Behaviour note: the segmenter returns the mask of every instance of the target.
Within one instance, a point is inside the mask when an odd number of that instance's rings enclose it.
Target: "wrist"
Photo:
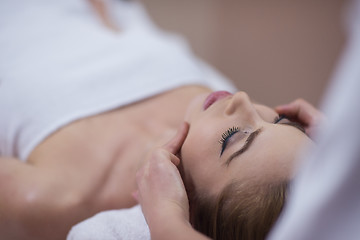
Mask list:
[[[174,214],[164,214],[163,217],[157,219],[148,224],[150,225],[149,226],[151,235],[151,239],[155,240],[168,239],[172,238],[174,236],[190,230],[191,232],[192,228],[192,227],[190,223],[187,218],[180,215]],[[163,210],[161,210],[165,213],[167,212]]]

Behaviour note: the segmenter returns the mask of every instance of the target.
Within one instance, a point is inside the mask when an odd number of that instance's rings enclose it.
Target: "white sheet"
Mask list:
[[[141,210],[141,207],[138,205],[131,208],[127,209],[104,211],[74,226],[69,233],[66,240],[150,240],[150,233],[144,217]]]

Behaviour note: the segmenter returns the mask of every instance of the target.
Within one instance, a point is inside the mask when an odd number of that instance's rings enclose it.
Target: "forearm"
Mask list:
[[[145,217],[151,232],[151,239],[156,240],[178,239],[201,240],[209,239],[193,229],[189,222],[189,203],[184,185],[179,172],[176,166],[180,163],[180,159],[177,158],[176,154],[180,149],[186,137],[189,127],[187,123],[182,124],[174,138],[161,148],[154,149],[145,161],[145,163],[137,173],[137,179],[138,191],[135,196],[141,205]]]
[[[190,240],[209,240],[209,238],[202,234],[196,231],[188,222],[176,219],[167,219],[160,223],[159,222],[158,226],[148,226],[150,227],[151,235],[151,239],[154,240],[168,240],[166,239],[179,240],[187,239]]]

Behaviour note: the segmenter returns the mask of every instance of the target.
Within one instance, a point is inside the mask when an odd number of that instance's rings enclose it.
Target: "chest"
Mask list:
[[[28,163],[40,167],[47,168],[55,174],[67,177],[60,180],[75,192],[80,192],[84,199],[88,199],[101,209],[114,208],[128,207],[135,203],[130,194],[136,189],[135,175],[149,151],[154,147],[163,145],[173,134],[182,121],[186,107],[179,104],[175,107],[175,98],[160,96],[131,106],[76,121],[64,127],[53,134],[35,148],[28,158]],[[184,105],[188,103],[183,101]]]

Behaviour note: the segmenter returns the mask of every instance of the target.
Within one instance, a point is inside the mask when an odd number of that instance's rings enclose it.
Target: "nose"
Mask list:
[[[225,114],[228,115],[240,114],[241,116],[245,116],[248,118],[254,118],[258,115],[255,108],[249,97],[245,92],[241,91],[233,95],[225,109]]]

